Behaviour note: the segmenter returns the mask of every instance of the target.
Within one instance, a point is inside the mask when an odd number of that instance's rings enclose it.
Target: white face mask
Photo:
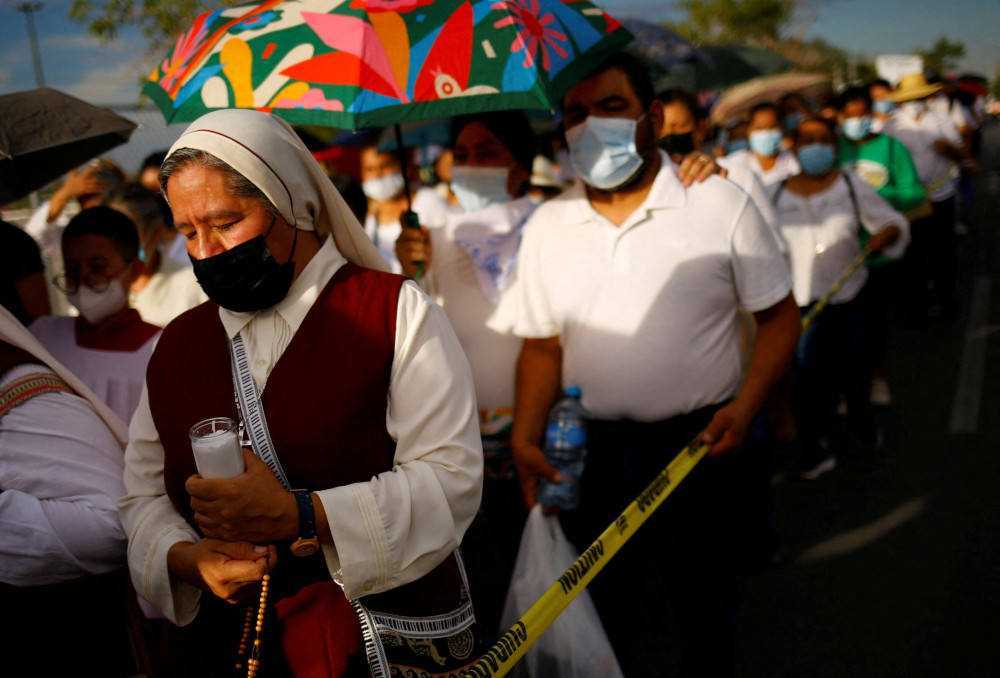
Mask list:
[[[512,199],[507,190],[510,167],[457,166],[452,167],[451,189],[464,209],[469,212],[477,212],[493,204],[506,202]]]
[[[926,109],[925,102],[918,100],[913,101],[908,101],[900,104],[900,110],[911,117],[916,118],[923,114]]]
[[[397,196],[404,187],[404,181],[401,172],[396,172],[391,174],[365,180],[362,184],[362,189],[366,196],[377,201],[385,201]]]
[[[81,285],[77,292],[66,296],[71,304],[78,309],[81,315],[88,323],[95,325],[127,308],[128,299],[120,278],[110,280],[107,290],[99,292],[95,291],[85,285]]]
[[[590,186],[603,190],[612,190],[626,183],[636,175],[644,164],[644,158],[639,154],[636,144],[636,131],[638,122],[646,116],[644,112],[638,119],[618,118],[588,117],[581,123],[566,131],[565,136],[573,169]]]

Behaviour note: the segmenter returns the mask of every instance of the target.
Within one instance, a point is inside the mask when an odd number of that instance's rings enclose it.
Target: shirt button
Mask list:
[[[374,587],[374,583],[369,581],[364,584],[363,589],[366,591],[371,591]]]
[[[826,246],[823,244],[817,244],[815,247],[815,251],[817,254],[821,254],[826,250]]]
[[[256,362],[257,367],[264,367],[267,365],[267,361],[262,359],[261,359]]]

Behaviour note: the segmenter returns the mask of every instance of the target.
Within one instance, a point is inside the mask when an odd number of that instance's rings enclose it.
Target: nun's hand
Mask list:
[[[261,544],[294,539],[298,536],[298,507],[294,495],[283,487],[267,465],[248,448],[242,448],[246,469],[242,475],[227,479],[205,479],[198,475],[191,476],[185,483],[185,488],[191,497],[190,504],[199,528],[205,537],[233,542],[244,541]]]
[[[168,569],[172,575],[231,603],[238,602],[258,592],[264,575],[276,565],[278,555],[275,546],[261,546],[245,542],[233,543],[212,539],[204,539],[195,543],[179,542],[171,546],[167,554]]]
[[[396,256],[402,267],[403,273],[411,278],[415,276],[418,270],[418,264],[422,264],[421,273],[426,274],[430,267],[433,256],[432,241],[428,229],[422,226],[419,230],[412,228],[403,228],[401,233],[395,244]]]

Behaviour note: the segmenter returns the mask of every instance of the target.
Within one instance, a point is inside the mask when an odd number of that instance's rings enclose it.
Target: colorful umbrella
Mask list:
[[[160,108],[168,122],[190,121],[214,109],[251,108],[272,112],[293,123],[358,129],[488,110],[556,108],[563,94],[602,60],[625,45],[632,37],[615,19],[585,0],[269,0],[201,14],[151,75],[143,90]]]
[[[759,77],[733,87],[722,94],[712,108],[710,118],[713,123],[719,124],[748,112],[756,104],[766,101],[775,102],[786,94],[797,93],[807,97],[815,97],[830,90],[831,83],[828,75],[812,73],[785,73],[776,75]]]
[[[137,125],[106,109],[95,106],[56,90],[41,88],[34,90],[0,96],[0,204],[10,202],[46,185],[70,170],[127,141]]]

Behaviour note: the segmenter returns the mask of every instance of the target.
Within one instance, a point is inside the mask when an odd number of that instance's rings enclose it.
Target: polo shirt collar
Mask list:
[[[336,247],[332,237],[327,236],[319,250],[292,284],[286,296],[273,307],[252,312],[236,312],[220,307],[220,318],[230,340],[259,315],[273,313],[280,315],[294,332],[300,327],[305,317],[317,299],[322,289],[346,260]]]
[[[674,163],[664,151],[660,150],[661,166],[644,201],[626,221],[623,227],[633,222],[635,217],[656,209],[675,209],[685,207],[687,202],[687,191],[677,177],[678,165]],[[563,195],[561,199],[567,200],[565,223],[581,223],[604,219],[593,207],[587,197],[584,183],[578,178],[575,182]]]

